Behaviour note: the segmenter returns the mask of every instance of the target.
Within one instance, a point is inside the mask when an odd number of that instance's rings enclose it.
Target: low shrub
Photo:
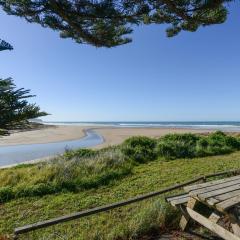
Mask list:
[[[14,197],[13,188],[8,186],[0,188],[0,204],[8,201],[13,199]]]
[[[158,156],[163,157],[167,159],[186,158],[200,157],[216,155],[225,154],[233,152],[240,149],[240,142],[239,138],[228,135],[220,131],[212,133],[207,136],[203,136],[191,134],[170,134],[163,137],[158,140],[157,149]]]
[[[66,149],[65,154],[64,152],[64,157],[67,159],[71,159],[77,157],[77,158],[90,157],[95,155],[96,153],[96,151],[90,149],[86,149],[70,150]]]
[[[195,156],[195,152],[196,144],[199,139],[199,136],[192,134],[169,134],[159,139],[157,146],[157,152],[160,157],[164,157],[168,159],[182,158],[189,157],[193,157]]]
[[[153,160],[157,158],[157,155],[155,149],[156,144],[156,140],[151,138],[139,136],[135,137],[132,137],[124,141],[121,148],[122,152],[126,158],[134,161],[140,163],[144,163]]]

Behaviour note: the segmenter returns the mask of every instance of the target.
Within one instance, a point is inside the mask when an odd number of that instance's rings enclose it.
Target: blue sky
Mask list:
[[[103,48],[99,49],[86,45],[80,45],[71,40],[60,39],[58,33],[35,24],[30,24],[19,18],[0,13],[0,20],[1,38],[6,40],[14,46],[14,51],[4,51],[0,53],[0,62],[1,78],[13,77],[18,87],[30,88],[37,96],[34,100],[44,110],[52,114],[44,119],[58,121],[64,120],[73,121],[168,121],[240,120],[240,43],[239,12],[240,2],[231,4],[230,14],[225,24],[202,28],[197,32],[193,33],[183,32],[175,38],[165,38],[165,26],[153,25],[136,28],[133,37],[133,43],[115,48],[107,49]]]

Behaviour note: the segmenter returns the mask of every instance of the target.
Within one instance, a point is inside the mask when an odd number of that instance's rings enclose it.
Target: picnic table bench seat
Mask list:
[[[186,205],[189,199],[189,195],[185,193],[181,194],[172,196],[166,198],[166,201],[170,203],[172,206],[176,207],[180,205]]]
[[[184,188],[185,193],[179,195],[167,197],[165,200],[175,207],[179,207],[183,214],[180,223],[181,228],[184,230],[188,227],[190,218],[204,226],[219,236],[226,240],[240,240],[240,175],[236,176],[230,177],[219,180],[212,181],[194,185],[186,186]],[[210,210],[211,214],[205,217],[203,213],[199,213],[195,206],[199,203],[202,204]],[[224,217],[228,219],[233,230],[230,231],[224,227],[219,225],[218,223],[221,217]]]

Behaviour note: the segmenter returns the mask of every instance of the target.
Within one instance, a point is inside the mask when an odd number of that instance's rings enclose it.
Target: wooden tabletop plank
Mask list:
[[[168,202],[174,200],[180,199],[181,198],[188,197],[188,193],[182,193],[184,194],[173,196],[167,197],[166,199]]]
[[[207,205],[212,206],[213,206],[221,201],[219,201],[219,200],[214,197],[213,197],[206,199],[206,201]]]
[[[240,184],[237,184],[235,185],[223,188],[217,190],[204,193],[195,195],[192,197],[198,197],[201,201],[205,201],[206,199],[211,197],[215,197],[219,195],[234,191],[236,190],[240,190]],[[190,195],[191,197],[191,192]]]
[[[207,187],[219,184],[226,182],[231,181],[238,179],[240,179],[240,175],[237,175],[237,176],[226,178],[219,180],[212,181],[204,183],[194,185],[186,186],[184,188],[185,191],[188,192],[199,189],[206,187]]]
[[[171,203],[172,206],[174,206],[187,203],[189,198],[189,195],[187,194],[181,194],[183,195],[174,196],[166,198],[167,202]]]
[[[213,206],[218,203],[222,201],[224,201],[233,197],[240,195],[240,190],[236,190],[236,191],[229,192],[219,195],[206,199],[208,205]]]
[[[236,191],[228,192],[214,197],[220,201],[224,201],[230,198],[240,195],[240,190],[234,190]]]
[[[216,208],[221,211],[225,211],[230,208],[236,205],[240,204],[240,195],[236,196],[221,202],[217,204],[216,203]]]
[[[196,195],[200,194],[216,190],[227,187],[232,186],[238,184],[240,184],[240,179],[236,179],[234,180],[215,185],[206,187],[199,189],[191,191],[190,190],[190,195],[193,196],[198,196]]]
[[[175,206],[187,203],[189,199],[189,196],[186,196],[188,197],[176,199],[171,201],[171,203],[174,207]]]

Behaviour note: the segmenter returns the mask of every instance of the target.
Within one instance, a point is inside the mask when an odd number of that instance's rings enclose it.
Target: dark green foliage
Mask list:
[[[216,155],[230,153],[236,150],[240,150],[240,142],[238,138],[231,136],[229,136],[219,131],[208,135],[210,136],[201,139],[197,144],[196,151],[197,149],[196,154],[198,156],[203,156]]]
[[[96,151],[89,149],[80,149],[76,150],[66,150],[65,154],[64,152],[64,157],[68,159],[71,159],[75,157],[79,158],[88,157],[94,156],[96,153]]]
[[[28,123],[28,119],[35,118],[47,115],[45,112],[41,112],[39,107],[34,104],[28,103],[27,99],[35,96],[29,94],[30,90],[26,90],[22,88],[17,89],[11,78],[6,79],[0,79],[0,129],[8,130],[13,129],[20,128]]]
[[[14,198],[14,195],[12,187],[7,187],[9,186],[0,188],[0,204],[4,202],[10,201],[10,200]]]
[[[197,142],[199,138],[197,135],[189,134],[169,134],[159,139],[157,148],[158,154],[159,156],[163,156],[168,159],[171,159],[185,157],[194,157],[195,155],[195,150],[196,142]]]
[[[122,151],[126,158],[128,158],[136,162],[141,163],[147,162],[153,160],[154,158],[155,160],[157,156],[155,151],[156,141],[155,139],[150,139],[152,138],[137,136],[139,137],[132,137],[124,141],[124,142],[122,145]]]
[[[219,131],[205,136],[199,136],[192,134],[171,134],[164,137],[160,138],[157,145],[157,149],[158,155],[167,159],[186,158],[200,157],[207,156],[224,154],[233,152],[240,149],[240,141],[238,138],[224,134],[224,133]]]
[[[0,51],[7,50],[13,50],[13,47],[8,43],[3,40],[0,39]]]
[[[25,197],[43,196],[47,194],[52,194],[57,192],[61,189],[54,185],[49,183],[39,183],[39,184],[27,186],[22,187],[18,188],[14,191],[14,198]]]
[[[113,0],[109,1],[105,0],[76,0],[72,1],[66,0],[54,0],[50,1],[42,0],[26,0],[22,1],[16,0],[0,0],[0,6],[7,14],[19,16],[24,18],[29,22],[33,22],[60,32],[60,36],[64,38],[72,38],[78,43],[85,43],[93,45],[97,47],[113,47],[131,42],[131,38],[125,35],[132,33],[134,26],[144,24],[170,24],[170,27],[166,29],[168,37],[174,36],[183,30],[194,32],[201,26],[206,26],[214,24],[219,24],[225,22],[227,15],[226,3],[234,1],[232,0],[219,0],[215,1],[209,0],[205,1],[193,0],[143,0],[139,1],[119,0]]]

